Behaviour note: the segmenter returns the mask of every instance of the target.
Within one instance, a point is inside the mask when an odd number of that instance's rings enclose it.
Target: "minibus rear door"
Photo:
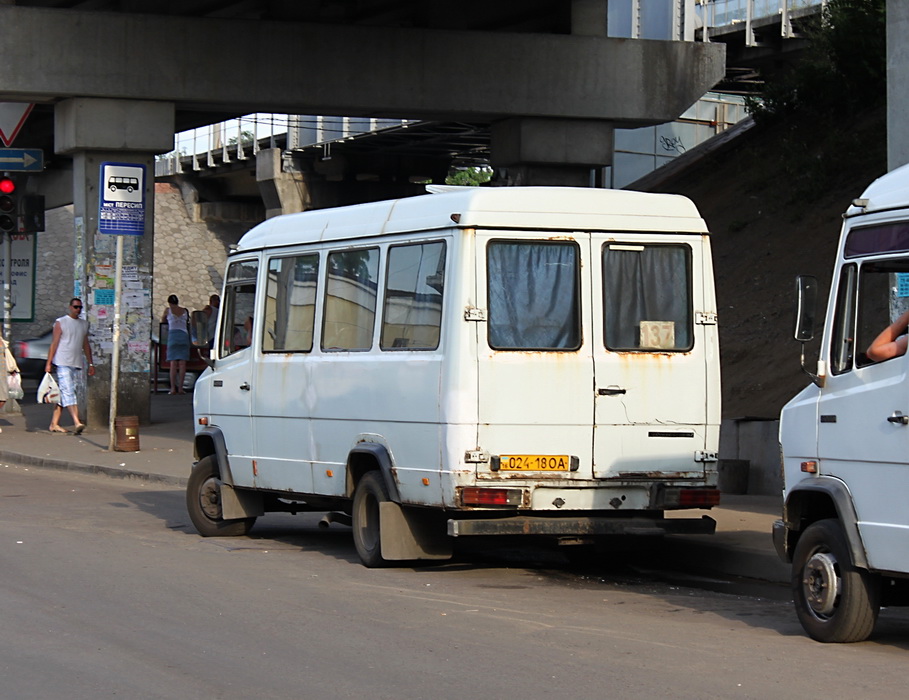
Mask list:
[[[595,477],[625,480],[702,478],[708,410],[708,380],[719,381],[708,375],[704,325],[698,322],[696,310],[703,308],[704,287],[701,238],[631,233],[618,235],[596,234],[592,235],[593,317],[594,398],[595,410],[594,469]]]

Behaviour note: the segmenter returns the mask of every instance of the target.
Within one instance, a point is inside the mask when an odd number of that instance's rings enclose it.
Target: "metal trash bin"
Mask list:
[[[140,451],[139,432],[139,421],[138,416],[123,416],[115,418],[115,432],[116,436],[115,451]]]

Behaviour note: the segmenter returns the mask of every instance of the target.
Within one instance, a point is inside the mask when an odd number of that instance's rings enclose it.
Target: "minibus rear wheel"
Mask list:
[[[801,624],[810,637],[818,641],[839,643],[863,641],[873,630],[880,607],[880,582],[878,577],[853,565],[847,540],[839,521],[835,519],[824,519],[811,524],[802,535],[795,549],[792,567],[792,581],[794,604]]]
[[[380,523],[379,515],[380,503],[390,501],[386,485],[380,471],[369,471],[361,478],[354,493],[352,514],[353,536],[356,549],[362,563],[369,568],[387,567],[390,563],[383,558],[381,550]]]
[[[208,537],[234,537],[246,535],[255,523],[256,517],[229,520],[225,520],[222,515],[221,494],[222,483],[218,466],[215,456],[211,455],[200,460],[194,467],[188,480],[186,495],[187,508],[191,521],[201,536]]]

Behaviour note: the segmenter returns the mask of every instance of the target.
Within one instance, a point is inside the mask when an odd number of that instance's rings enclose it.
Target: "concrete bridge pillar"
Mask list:
[[[266,218],[288,213],[296,213],[312,208],[311,196],[303,175],[290,164],[285,168],[282,150],[277,148],[259,150],[257,155],[256,168],[256,178],[266,210]]]
[[[143,234],[124,237],[123,265],[129,270],[130,304],[121,304],[120,378],[117,401],[120,415],[135,415],[145,424],[150,418],[150,395],[149,380],[150,358],[149,342],[152,323],[160,312],[151,308],[153,271],[154,201],[154,155],[172,150],[174,129],[174,104],[166,102],[84,98],[62,100],[55,108],[55,151],[73,158],[74,249],[73,294],[83,300],[85,317],[90,323],[89,339],[97,374],[87,381],[87,406],[83,405],[88,424],[105,427],[109,421],[111,385],[112,331],[114,316],[113,295],[123,293],[113,288],[116,259],[116,236],[99,233],[99,216],[101,164],[107,162],[145,165],[145,220]],[[68,297],[59,300],[60,316],[67,311]]]
[[[887,117],[888,169],[892,170],[909,162],[909,129],[904,115],[909,111],[909,47],[909,5],[903,0],[888,0],[886,8],[887,44]]]
[[[493,123],[491,130],[491,164],[496,170],[496,178],[500,185],[516,185],[590,186],[591,182],[591,169],[613,164],[614,128],[610,123],[599,120],[576,120],[553,118],[515,118]]]

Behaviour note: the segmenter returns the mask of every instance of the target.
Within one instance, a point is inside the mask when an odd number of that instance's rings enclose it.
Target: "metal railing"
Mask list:
[[[792,37],[792,28],[789,18],[793,12],[814,8],[819,11],[826,4],[826,0],[698,0],[696,8],[699,26],[709,29],[720,29],[740,24],[747,24],[764,19],[780,17],[781,35],[785,37]],[[702,38],[706,39],[706,33]]]

